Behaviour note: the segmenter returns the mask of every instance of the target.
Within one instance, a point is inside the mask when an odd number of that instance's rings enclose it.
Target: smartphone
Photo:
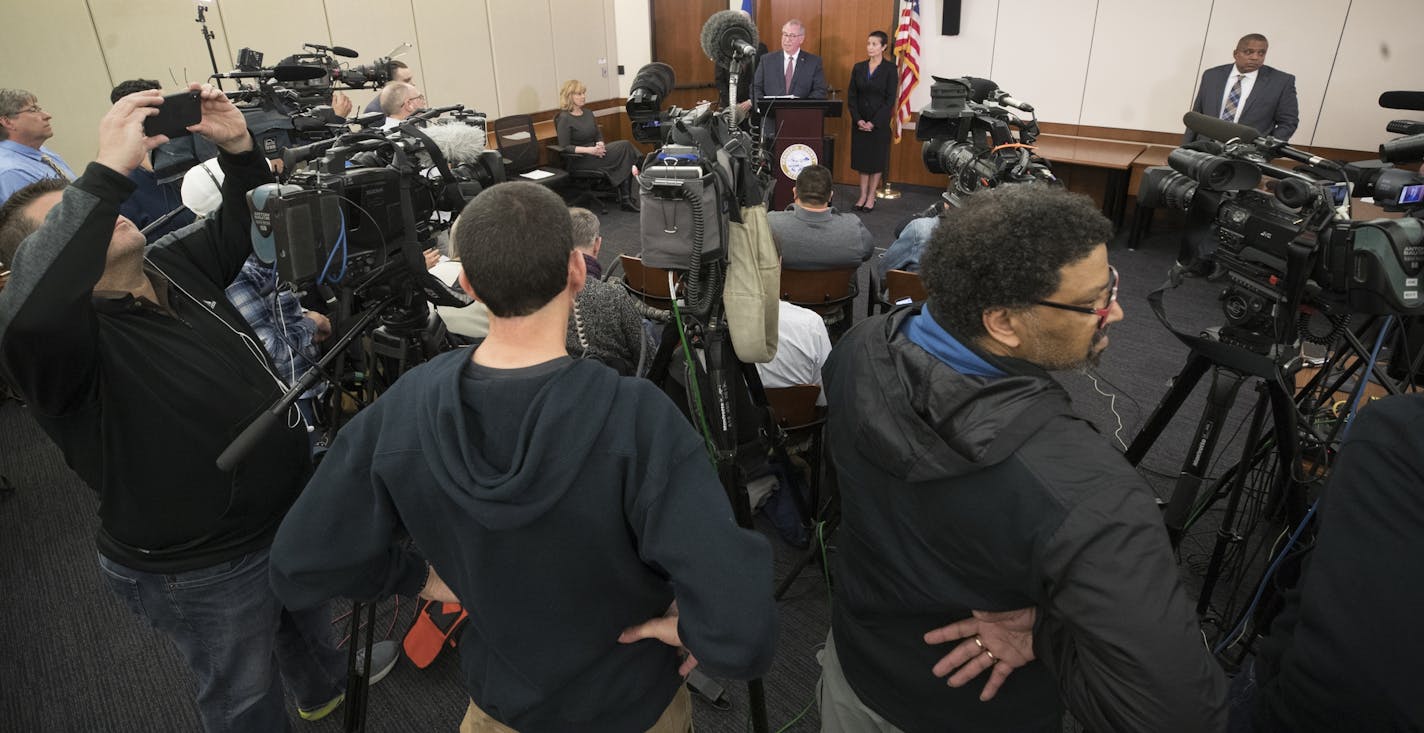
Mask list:
[[[146,136],[166,135],[171,139],[191,134],[186,128],[201,121],[200,93],[196,91],[185,91],[179,93],[165,96],[163,104],[157,108],[159,113],[144,119],[144,130]]]

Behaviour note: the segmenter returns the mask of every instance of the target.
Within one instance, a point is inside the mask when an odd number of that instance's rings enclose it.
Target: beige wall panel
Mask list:
[[[413,6],[422,72],[415,81],[423,87],[433,106],[461,104],[484,113],[492,120],[499,116],[497,91],[490,39],[487,0],[413,0]]]
[[[616,97],[616,81],[607,43],[607,32],[602,3],[593,3],[586,0],[548,0],[556,87],[571,79],[578,79],[588,87],[588,100],[594,101]]]
[[[1212,14],[1196,82],[1183,110],[1189,110],[1200,83],[1200,74],[1208,68],[1233,62],[1232,53],[1240,37],[1249,33],[1260,33],[1269,39],[1266,64],[1295,76],[1300,109],[1300,124],[1292,140],[1299,145],[1310,144],[1345,19],[1347,3],[1336,0],[1256,0],[1250,3],[1217,3]],[[1416,24],[1416,35],[1424,25]]]
[[[991,77],[1000,87],[1019,99],[1034,105],[1039,120],[1072,124],[1078,123],[1086,79],[1097,0],[1018,0],[1000,5]]]
[[[608,97],[614,97],[622,96],[620,92],[620,80],[618,75],[619,51],[617,33],[616,4],[615,0],[603,0],[604,36],[604,49],[606,56],[606,63],[607,73],[606,80]]]
[[[59,153],[78,174],[96,152],[98,122],[109,107],[108,96],[112,87],[84,0],[58,0],[42,3],[10,0],[6,2],[4,22],[0,24],[0,87],[25,89],[38,96],[41,106],[54,116],[52,123],[55,135],[46,145]]]
[[[192,3],[176,3],[171,0],[89,0],[89,4],[110,74],[115,82],[137,78],[157,79],[167,92],[181,88],[189,82],[206,83],[213,70],[200,27],[196,22],[196,9]],[[209,11],[207,15],[208,28],[214,33],[213,48],[221,71],[229,71],[225,31],[216,12]]]
[[[519,2],[497,0],[489,4],[489,11],[495,74],[501,116],[550,109],[558,106],[558,84],[562,81],[555,75],[552,22],[548,3],[542,0]]]
[[[333,44],[350,48],[361,54],[355,59],[342,59],[352,65],[369,64],[391,52],[399,44],[408,43],[412,46],[400,57],[414,72],[417,84],[421,84],[426,77],[421,63],[420,49],[416,44],[416,26],[410,2],[353,2],[349,0],[326,0],[326,16]],[[358,111],[377,92],[361,90],[348,93],[356,103]],[[431,106],[449,104],[459,101],[441,97],[422,87]]]
[[[1212,4],[1211,0],[1100,0],[1094,31],[1080,124],[1167,132],[1182,131],[1181,115],[1190,107],[1191,94],[1196,84]],[[1026,34],[1032,38],[1045,29]]]
[[[1388,110],[1378,107],[1379,93],[1393,90],[1424,91],[1424,25],[1418,0],[1355,0],[1351,5],[1313,139],[1314,145],[1361,150],[1375,150],[1381,142],[1398,136],[1385,133],[1384,126],[1392,119],[1424,120],[1424,112]]]
[[[623,66],[623,73],[618,81],[618,96],[626,97],[631,92],[631,83],[639,69],[651,61],[651,21],[648,0],[613,0],[617,42],[617,57],[616,64]]]
[[[999,0],[981,0],[963,3],[959,36],[944,36],[940,34],[942,2],[921,2],[921,31],[920,82],[911,96],[911,110],[919,111],[929,104],[931,76],[950,77],[972,76],[989,78],[994,54],[996,20],[1000,4]],[[894,40],[894,27],[886,30],[891,36],[892,47]],[[1026,32],[1024,37],[1037,37],[1037,32]]]
[[[287,56],[301,52],[303,43],[332,44],[322,0],[219,0],[216,4],[221,13],[222,24],[226,32],[228,50],[232,57],[225,59],[223,51],[218,49],[218,65],[231,68],[239,48],[246,47],[264,53],[264,64],[271,65]]]

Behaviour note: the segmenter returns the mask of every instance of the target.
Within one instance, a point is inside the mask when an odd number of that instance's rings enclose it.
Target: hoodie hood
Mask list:
[[[903,481],[922,482],[974,473],[1004,460],[1049,421],[1060,415],[1072,416],[1070,401],[1065,391],[1045,371],[1025,361],[986,354],[962,343],[1004,376],[964,375],[908,339],[903,330],[909,319],[929,316],[921,305],[899,309],[883,317],[868,319],[849,331],[833,351],[823,370],[830,405],[844,405],[860,418],[852,423],[855,434],[845,442],[871,463]],[[911,410],[886,410],[886,405],[911,405]]]
[[[483,433],[478,416],[468,414],[467,410],[479,411],[480,394],[465,394],[472,387],[461,377],[473,351],[460,349],[433,359],[428,379],[439,380],[437,389],[420,390],[410,397],[422,401],[415,408],[423,418],[413,421],[425,460],[441,491],[488,529],[499,530],[526,526],[543,515],[575,484],[605,422],[588,418],[610,414],[619,388],[619,377],[613,370],[592,360],[576,360],[555,370],[528,405],[520,424],[514,455],[507,469],[498,468],[486,460],[488,436]],[[488,380],[489,389],[500,389],[500,380]]]

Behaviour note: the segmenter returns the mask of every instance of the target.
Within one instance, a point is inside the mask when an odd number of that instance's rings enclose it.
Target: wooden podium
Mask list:
[[[826,117],[840,117],[844,103],[840,100],[819,100],[784,98],[763,99],[756,100],[757,111],[761,119],[763,139],[773,139],[771,150],[775,179],[770,211],[781,211],[793,201],[792,188],[795,176],[805,167],[814,164],[825,164],[826,157],[823,148],[823,122]]]

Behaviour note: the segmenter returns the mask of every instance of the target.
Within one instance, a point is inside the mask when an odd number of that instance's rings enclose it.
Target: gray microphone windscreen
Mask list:
[[[733,62],[737,42],[755,47],[757,39],[757,31],[755,25],[746,15],[734,10],[724,10],[713,14],[705,23],[701,31],[700,44],[705,55],[720,67],[729,67]]]

